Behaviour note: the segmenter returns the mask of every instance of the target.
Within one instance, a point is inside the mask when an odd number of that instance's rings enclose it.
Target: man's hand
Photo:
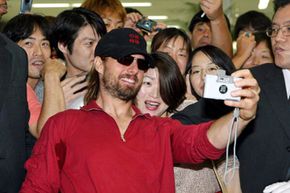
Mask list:
[[[257,104],[259,100],[260,87],[259,87],[257,82],[252,75],[248,69],[243,69],[245,70],[239,70],[232,74],[232,76],[242,78],[240,79],[235,81],[235,85],[238,87],[243,88],[233,91],[232,91],[231,95],[237,97],[241,97],[241,101],[225,101],[225,104],[229,106],[236,107],[240,108],[240,115],[239,115],[241,119],[248,122],[255,118],[257,108]]]
[[[147,41],[152,40],[155,35],[161,30],[167,28],[167,25],[166,24],[161,22],[157,22],[155,26],[153,27],[153,31],[150,33],[144,35],[144,39]]]
[[[66,107],[74,100],[79,97],[83,95],[87,92],[87,89],[84,88],[87,87],[88,84],[86,80],[85,82],[86,76],[87,75],[83,75],[81,76],[76,76],[68,78],[67,78],[61,82],[61,85],[63,90]],[[80,92],[76,92],[80,90],[83,90]]]
[[[263,191],[263,193],[290,193],[290,181],[286,182],[280,182],[269,185],[266,187],[265,188]]]
[[[143,16],[136,12],[133,12],[128,14],[127,13],[124,25],[124,27],[129,28],[130,28],[134,29],[137,33],[142,34],[142,31],[138,28],[136,27],[136,23],[143,18]]]
[[[222,0],[200,0],[200,6],[202,10],[206,15],[209,19],[210,20],[217,20],[215,19],[225,16],[223,15]]]
[[[42,70],[42,77],[45,78],[45,76],[50,75],[56,75],[59,79],[64,75],[66,71],[66,67],[63,61],[59,59],[48,59],[44,65],[43,69]]]

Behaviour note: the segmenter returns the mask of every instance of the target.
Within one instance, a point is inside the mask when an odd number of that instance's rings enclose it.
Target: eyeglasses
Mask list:
[[[281,30],[282,34],[285,36],[290,36],[290,25],[288,24],[286,25],[285,25],[278,27],[280,26],[275,26],[269,27],[266,31],[267,36],[272,38],[277,36],[280,30]]]
[[[220,68],[218,66],[214,64],[212,64],[208,65],[206,68],[196,67],[192,67],[194,68],[190,69],[189,74],[192,76],[200,76],[202,73],[202,75],[209,74],[213,75],[217,74],[217,70]]]
[[[121,64],[126,66],[130,66],[133,62],[136,59],[137,61],[137,65],[139,70],[146,71],[149,69],[150,65],[149,66],[149,61],[145,60],[145,59],[135,58],[134,57],[129,55],[130,56],[125,56],[117,59],[117,61]]]

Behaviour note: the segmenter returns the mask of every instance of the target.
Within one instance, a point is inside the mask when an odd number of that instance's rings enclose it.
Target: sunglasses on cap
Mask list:
[[[133,62],[136,59],[137,61],[137,65],[139,70],[146,71],[149,69],[150,65],[149,66],[149,61],[145,60],[145,59],[135,58],[133,56],[127,55],[129,56],[125,56],[118,59],[116,60],[121,64],[126,66],[130,66]]]

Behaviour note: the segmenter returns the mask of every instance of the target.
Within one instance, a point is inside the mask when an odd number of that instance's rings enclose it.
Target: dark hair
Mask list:
[[[52,43],[54,48],[56,49],[58,57],[64,59],[63,53],[58,49],[58,43],[61,43],[66,45],[71,54],[75,40],[77,37],[80,29],[85,26],[89,25],[94,29],[95,29],[98,35],[102,37],[106,32],[106,28],[104,23],[102,19],[99,15],[92,11],[90,11],[84,8],[72,8],[74,9],[64,11],[59,14],[56,19],[53,31],[53,36]]]
[[[38,28],[49,41],[51,33],[51,29],[49,24],[45,17],[40,15],[34,14],[19,14],[8,21],[3,30],[3,33],[9,38],[13,41],[16,42],[27,38],[33,34],[36,28]]]
[[[191,69],[192,64],[192,60],[195,55],[199,52],[201,52],[205,54],[210,60],[220,68],[224,70],[225,70],[226,74],[229,75],[233,73],[236,69],[230,57],[223,51],[219,48],[212,45],[208,45],[200,47],[199,47],[194,50],[191,55],[190,60],[190,66],[187,70],[186,73],[189,73]],[[191,85],[191,89],[193,95],[198,99],[200,98]],[[190,83],[191,84],[191,80]]]
[[[279,8],[284,7],[289,4],[290,4],[290,1],[288,0],[274,0],[273,4],[274,2],[274,11],[276,12]]]
[[[204,23],[209,23],[210,21],[208,17],[204,14],[205,13],[201,10],[197,12],[192,18],[189,24],[188,28],[189,32],[192,32],[196,24],[201,22]],[[226,14],[224,14],[227,24],[227,25],[230,31],[231,28],[229,19]]]
[[[167,44],[171,39],[175,40],[179,37],[181,37],[184,41],[184,45],[185,43],[187,50],[187,52],[190,56],[191,50],[191,41],[187,34],[182,29],[172,28],[166,28],[160,31],[153,37],[151,45],[151,52],[156,52],[163,44]],[[188,62],[186,63],[189,63],[189,59]]]
[[[84,97],[84,103],[86,104],[92,100],[96,100],[99,91],[100,85],[99,74],[95,69],[93,64],[91,68],[91,69],[88,75],[88,81],[87,92]],[[106,59],[105,57],[101,57],[101,58],[104,62]]]
[[[267,37],[265,32],[267,28],[271,26],[271,20],[264,14],[260,12],[252,10],[253,11],[249,11],[243,14],[238,17],[234,28],[234,38],[236,39],[238,36],[241,30],[245,29],[246,28],[253,28],[257,35],[262,36],[260,35],[265,35],[265,37]]]
[[[141,15],[142,16],[144,15],[138,10],[134,8],[129,7],[125,7],[125,10],[127,14],[132,13],[137,13]]]
[[[272,57],[274,58],[272,50],[271,41],[270,36],[269,38],[266,34],[266,28],[271,27],[272,23],[271,21],[264,13],[252,10],[245,13],[239,16],[236,22],[236,24],[234,30],[234,38],[237,39],[239,35],[240,31],[241,31],[246,28],[252,28],[254,31],[255,40],[257,45],[261,42],[265,42],[269,49],[270,49]]]
[[[168,105],[168,109],[166,111],[170,113],[174,112],[178,106],[182,103],[185,98],[186,90],[186,85],[185,80],[179,69],[177,64],[174,59],[167,54],[162,52],[155,52],[151,54],[153,65],[153,66],[157,68],[159,72],[160,94],[163,101]]]

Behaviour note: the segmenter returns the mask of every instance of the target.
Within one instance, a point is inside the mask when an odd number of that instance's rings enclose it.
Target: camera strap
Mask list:
[[[224,176],[224,180],[225,184],[228,184],[233,178],[235,174],[236,164],[236,149],[237,137],[237,133],[239,121],[239,108],[235,108],[233,113],[233,117],[231,123],[229,127],[229,132],[227,144],[226,149],[226,158]],[[229,155],[230,143],[232,139],[233,141],[233,163],[232,168],[229,168]],[[231,172],[232,171],[231,175],[227,175]]]

